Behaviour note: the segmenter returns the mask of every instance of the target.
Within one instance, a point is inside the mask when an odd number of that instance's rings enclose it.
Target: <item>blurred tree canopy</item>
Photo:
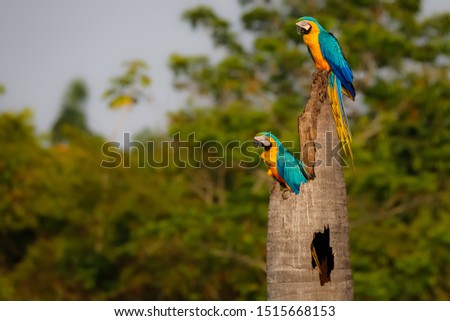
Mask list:
[[[257,168],[258,156],[248,144],[256,132],[270,130],[283,140],[296,142],[287,148],[297,151],[297,119],[308,96],[313,64],[302,41],[295,31],[295,20],[302,15],[312,15],[328,30],[336,35],[356,76],[357,103],[347,102],[354,139],[355,166],[345,170],[351,226],[351,256],[356,300],[450,300],[450,259],[447,254],[450,243],[450,163],[450,103],[449,42],[450,13],[440,13],[431,17],[419,18],[420,0],[401,0],[386,2],[361,0],[273,1],[242,0],[241,26],[234,26],[205,5],[185,11],[182,18],[195,29],[205,29],[220,53],[220,59],[176,53],[168,59],[174,75],[174,87],[189,94],[185,109],[170,114],[168,133],[145,132],[135,137],[134,148],[116,149],[123,165],[128,158],[131,165],[105,169],[99,165],[106,159],[104,140],[70,124],[65,132],[71,144],[48,146],[35,134],[30,112],[0,113],[0,299],[157,300],[169,299],[250,300],[267,298],[264,271],[268,193],[271,181],[265,174],[265,167]],[[142,157],[167,163],[166,167],[142,166]],[[187,160],[197,166],[184,165]]]
[[[62,102],[60,114],[53,125],[51,134],[53,143],[63,143],[67,141],[67,139],[65,131],[67,126],[77,128],[85,132],[89,132],[89,130],[86,121],[85,106],[88,96],[88,90],[86,84],[80,79],[72,81],[69,85]]]
[[[149,100],[145,93],[145,88],[151,85],[151,79],[147,74],[148,66],[144,61],[137,59],[124,62],[125,71],[122,75],[115,77],[110,80],[110,87],[105,90],[103,94],[103,98],[109,101],[109,106],[111,109],[115,109],[123,107],[130,107],[138,102],[140,100],[138,99]]]

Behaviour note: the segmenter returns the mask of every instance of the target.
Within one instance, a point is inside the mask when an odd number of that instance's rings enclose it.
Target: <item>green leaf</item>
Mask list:
[[[128,95],[120,95],[111,101],[109,105],[111,109],[116,109],[124,107],[130,106],[136,103],[137,101],[136,99]]]
[[[115,93],[116,89],[114,88],[108,88],[110,89],[105,90],[102,95],[103,99],[107,99],[113,95]]]
[[[146,75],[141,75],[140,80],[142,86],[144,87],[148,87],[151,83],[151,82],[150,78]]]

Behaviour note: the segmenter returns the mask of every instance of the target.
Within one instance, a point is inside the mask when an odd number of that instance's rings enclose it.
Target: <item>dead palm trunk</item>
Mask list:
[[[353,300],[353,288],[349,254],[349,229],[347,213],[347,200],[345,183],[339,158],[334,158],[337,154],[331,151],[339,143],[327,94],[327,73],[317,71],[313,76],[311,95],[304,112],[299,118],[299,130],[303,162],[309,166],[315,164],[314,168],[308,167],[309,173],[315,173],[315,179],[301,186],[301,195],[295,195],[291,193],[283,194],[277,183],[271,193],[268,212],[267,265],[268,300]],[[314,236],[314,251],[311,250]],[[286,200],[283,195],[288,195]],[[315,260],[313,254],[317,254]]]

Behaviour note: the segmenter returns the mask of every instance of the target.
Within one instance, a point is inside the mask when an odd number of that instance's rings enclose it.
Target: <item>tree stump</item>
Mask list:
[[[326,72],[315,72],[312,79],[311,95],[303,113],[299,118],[299,131],[302,160],[307,167],[307,171],[315,178],[302,186],[300,195],[289,193],[285,198],[278,183],[271,192],[268,211],[267,268],[268,300],[353,300],[353,286],[349,255],[349,231],[346,189],[338,152],[340,146],[327,93],[328,78]]]

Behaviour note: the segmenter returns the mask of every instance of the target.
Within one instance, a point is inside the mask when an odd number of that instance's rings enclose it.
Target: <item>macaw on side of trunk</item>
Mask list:
[[[300,194],[300,185],[306,183],[308,175],[306,174],[303,163],[292,155],[281,143],[276,136],[268,132],[260,132],[254,138],[254,143],[256,147],[265,147],[261,157],[269,167],[267,174],[275,179],[295,194]]]

